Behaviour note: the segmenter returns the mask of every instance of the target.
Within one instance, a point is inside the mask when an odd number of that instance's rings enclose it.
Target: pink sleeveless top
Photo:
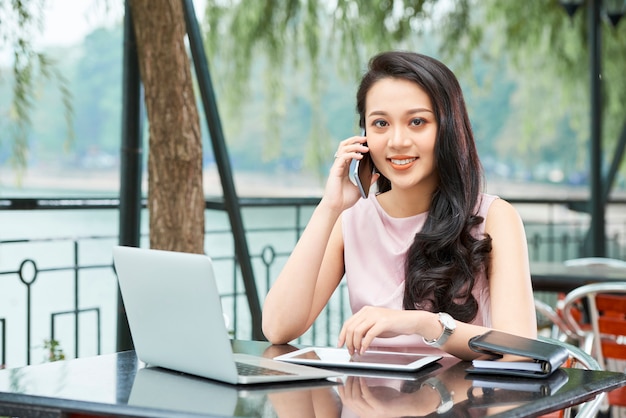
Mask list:
[[[357,313],[363,306],[374,306],[402,310],[405,280],[404,263],[406,253],[413,241],[415,234],[421,230],[427,217],[428,212],[405,218],[394,218],[388,215],[380,205],[375,195],[371,193],[368,199],[361,199],[352,207],[343,212],[342,221],[344,249],[345,274],[352,313]],[[483,271],[476,279],[472,293],[476,299],[479,307],[477,315],[471,323],[491,328],[491,321],[489,288],[486,276]],[[425,346],[422,337],[417,335],[375,339],[373,345],[392,346]],[[498,196],[480,194],[477,213],[485,219],[490,205]],[[473,232],[475,238],[482,238],[485,226],[484,220]]]

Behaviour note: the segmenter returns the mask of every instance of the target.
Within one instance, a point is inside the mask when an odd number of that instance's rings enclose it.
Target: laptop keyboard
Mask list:
[[[258,376],[281,375],[293,375],[293,373],[286,372],[260,366],[236,362],[238,374],[244,376]]]

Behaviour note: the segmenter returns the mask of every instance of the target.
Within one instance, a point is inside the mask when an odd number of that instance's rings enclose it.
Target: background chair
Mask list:
[[[603,369],[626,373],[626,282],[604,282],[581,286],[566,295],[563,305],[563,318],[570,329],[579,335],[588,335],[588,330],[584,328],[585,325],[576,314],[582,301],[586,302],[588,321],[592,335],[592,347],[590,353],[598,362]],[[622,387],[609,393],[608,400],[610,405],[622,407],[626,407],[626,388]]]
[[[545,296],[535,298],[535,307],[537,314],[538,324],[544,327],[550,327],[550,337],[556,339],[574,344],[578,346],[588,353],[593,352],[593,333],[589,321],[584,321],[587,309],[585,300],[580,304],[571,303],[568,307],[568,315],[575,320],[578,326],[575,330],[571,328],[569,323],[565,320],[564,305],[565,293],[553,294],[549,297]],[[568,259],[563,262],[564,267],[569,267],[592,266],[626,268],[626,261],[607,257],[584,257],[582,258]],[[550,298],[550,302],[546,301]]]
[[[548,414],[543,415],[539,418],[567,418],[571,417],[573,412],[576,412],[575,418],[590,418],[598,416],[599,411],[606,410],[606,393],[602,393],[594,398],[580,405],[568,408]],[[579,368],[590,370],[602,370],[601,366],[596,359],[575,345],[552,338],[539,336],[539,340],[559,345],[564,347],[570,352],[569,360],[562,367]]]
[[[544,324],[550,327],[550,338],[565,342],[574,343],[578,346],[579,337],[567,324],[562,317],[560,312],[562,308],[560,305],[562,300],[558,302],[556,309],[554,308],[545,301],[535,297],[534,302],[535,308],[538,318],[538,324]]]

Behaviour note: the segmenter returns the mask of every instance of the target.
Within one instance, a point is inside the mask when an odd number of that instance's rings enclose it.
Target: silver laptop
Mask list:
[[[241,384],[318,379],[322,379],[339,375],[339,373],[320,368],[296,365],[265,358],[232,352],[231,343],[225,323],[211,259],[204,255],[117,246],[113,248],[113,259],[137,357],[146,364],[165,368],[233,384]]]

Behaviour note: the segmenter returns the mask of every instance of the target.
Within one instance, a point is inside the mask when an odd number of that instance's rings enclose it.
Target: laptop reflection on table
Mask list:
[[[149,408],[193,414],[204,414],[214,416],[231,416],[236,415],[239,403],[263,402],[263,398],[269,394],[277,392],[302,391],[335,386],[339,384],[328,380],[317,380],[274,384],[270,386],[264,385],[256,385],[236,386],[189,375],[182,374],[169,370],[157,367],[138,368],[130,394],[128,402],[129,406]]]

